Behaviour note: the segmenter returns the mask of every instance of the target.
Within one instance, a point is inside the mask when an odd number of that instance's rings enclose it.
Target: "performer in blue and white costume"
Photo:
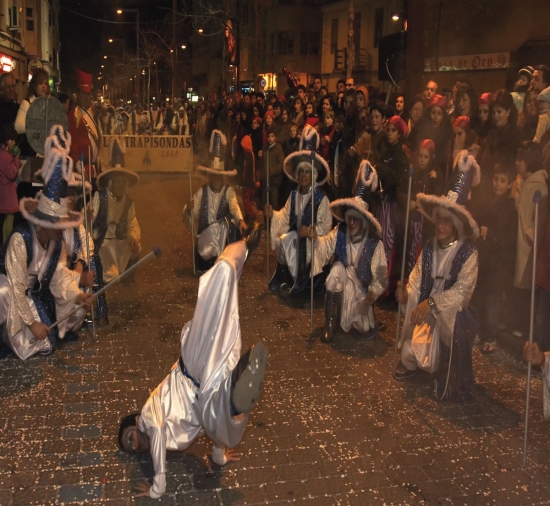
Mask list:
[[[317,239],[315,251],[315,275],[334,258],[334,262],[326,281],[325,308],[325,329],[321,338],[322,342],[332,342],[338,323],[345,332],[349,332],[352,328],[363,338],[369,340],[374,338],[379,331],[375,319],[373,305],[376,299],[387,289],[388,283],[387,266],[383,243],[380,239],[382,230],[380,224],[368,209],[368,205],[361,197],[356,197],[336,200],[331,205],[332,214],[341,222],[326,236]],[[362,195],[367,198],[373,179],[362,190]]]
[[[271,245],[277,255],[277,268],[269,284],[270,291],[277,293],[281,290],[284,295],[299,296],[309,292],[311,253],[311,240],[307,240],[309,228],[312,224],[311,184],[314,180],[315,223],[318,236],[325,236],[332,229],[332,217],[329,200],[321,187],[326,181],[330,172],[327,162],[316,152],[319,146],[319,135],[313,127],[306,125],[301,138],[299,150],[286,157],[283,168],[288,178],[298,184],[298,188],[292,191],[283,209],[276,211],[270,205],[265,207],[265,215],[271,218]],[[325,280],[324,276],[319,276],[316,281],[316,291],[322,290]],[[314,174],[311,173],[313,158]]]
[[[211,135],[210,143],[211,167],[200,165],[196,168],[208,176],[208,183],[202,186],[184,208],[183,213],[184,221],[190,230],[191,224],[198,220],[197,238],[196,251],[198,268],[200,272],[204,272],[211,267],[227,245],[238,240],[247,229],[237,198],[234,188],[226,184],[225,177],[238,175],[236,170],[225,170],[224,154],[226,150],[226,137],[218,130],[214,130]]]
[[[110,169],[101,173],[96,182],[101,189],[95,193],[92,200],[94,250],[99,255],[103,268],[103,282],[107,283],[121,274],[129,267],[139,259],[141,231],[137,220],[133,201],[127,193],[127,188],[133,186],[139,182],[139,176],[134,172],[125,168],[124,147],[116,137],[112,137],[110,147]]]
[[[83,307],[53,330],[48,327],[69,312],[76,306],[86,301],[91,296],[82,292],[65,265],[66,255],[62,239],[62,231],[78,226],[82,221],[82,214],[66,210],[67,183],[73,181],[73,162],[65,150],[53,147],[47,150],[41,173],[45,186],[37,199],[24,198],[20,202],[20,210],[26,221],[16,228],[2,250],[0,257],[0,327],[4,343],[8,345],[18,357],[24,360],[37,353],[46,354],[53,352],[56,337],[63,338],[68,331],[79,330],[86,312]]]
[[[479,182],[479,170],[474,158],[466,151],[462,151],[456,162],[449,184],[447,196],[417,194],[418,208],[423,215],[435,224],[436,236],[426,243],[410,276],[407,287],[399,287],[396,295],[400,303],[406,304],[405,319],[402,336],[400,340],[401,360],[395,372],[396,379],[400,380],[417,375],[419,368],[439,375],[435,382],[435,395],[438,400],[446,399],[460,401],[469,399],[474,380],[471,351],[478,327],[477,322],[468,306],[476,285],[478,269],[478,255],[473,241],[479,236],[478,226],[465,207],[471,186]]]

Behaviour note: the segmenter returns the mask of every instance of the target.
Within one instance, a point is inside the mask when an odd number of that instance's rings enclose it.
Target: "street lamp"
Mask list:
[[[136,14],[136,58],[137,62],[136,65],[138,69],[138,76],[139,74],[139,65],[140,67],[139,60],[139,9],[128,9],[121,10],[123,9],[117,9],[117,14],[120,15],[124,12],[132,12]],[[137,100],[139,103],[139,85],[136,85],[137,95]]]

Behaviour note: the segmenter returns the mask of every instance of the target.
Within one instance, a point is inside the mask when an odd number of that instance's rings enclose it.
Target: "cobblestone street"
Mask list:
[[[161,500],[133,499],[135,483],[154,474],[149,456],[138,457],[121,453],[115,440],[121,416],[141,409],[149,394],[167,374],[178,356],[181,327],[192,317],[199,281],[192,273],[190,234],[184,229],[180,211],[189,198],[187,176],[149,176],[131,190],[141,228],[144,254],[158,245],[165,255],[138,272],[134,286],[117,285],[107,296],[110,309],[110,326],[98,329],[96,342],[88,329],[76,343],[61,343],[53,355],[21,362],[12,356],[0,361],[0,445],[0,505],[103,503],[113,506],[133,504],[268,504],[291,501],[314,506],[335,505],[408,504],[513,505],[550,503],[550,446],[547,423],[542,420],[542,388],[539,372],[533,373],[528,465],[522,468],[526,365],[502,351],[487,357],[474,348],[475,401],[468,404],[437,403],[432,396],[432,383],[427,375],[403,384],[394,381],[391,372],[396,313],[378,310],[377,316],[388,328],[372,342],[363,342],[352,335],[339,334],[331,346],[318,341],[324,319],[320,301],[315,308],[315,330],[310,332],[308,307],[292,308],[266,291],[265,239],[246,265],[240,284],[240,308],[243,348],[262,339],[270,352],[264,392],[250,420],[243,442],[236,448],[242,459],[220,469],[206,457],[212,446],[206,437],[195,442],[187,452],[168,455],[167,493]]]

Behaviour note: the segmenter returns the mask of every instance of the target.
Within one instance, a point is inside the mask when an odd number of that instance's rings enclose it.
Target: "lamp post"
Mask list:
[[[138,82],[140,73],[139,52],[139,9],[119,9],[115,12],[120,15],[124,12],[134,12],[136,15],[136,65],[137,69],[136,80]],[[137,101],[139,104],[139,85],[136,86],[137,92]]]

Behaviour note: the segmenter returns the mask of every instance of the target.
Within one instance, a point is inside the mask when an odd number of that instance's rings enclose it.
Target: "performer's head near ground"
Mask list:
[[[138,425],[140,414],[138,413],[131,413],[122,419],[119,427],[118,440],[120,448],[125,451],[131,453],[144,453],[150,450],[150,441],[148,435],[139,430]]]

